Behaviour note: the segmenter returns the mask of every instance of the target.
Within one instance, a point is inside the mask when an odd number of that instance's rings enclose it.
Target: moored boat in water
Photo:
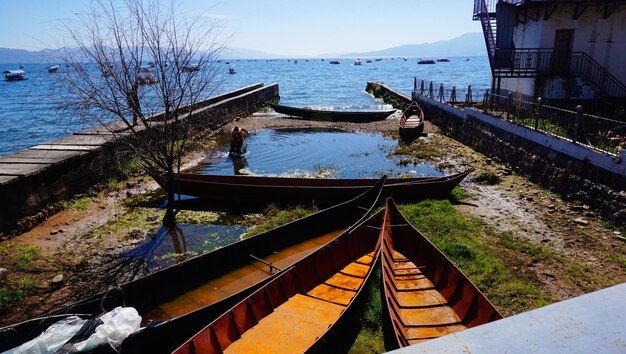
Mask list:
[[[153,320],[151,325],[125,339],[121,346],[122,353],[148,352],[153,353],[170,352],[215,318],[275,276],[277,270],[286,268],[336,237],[341,232],[360,222],[368,216],[379,197],[385,178],[383,177],[377,184],[356,198],[263,233],[247,238],[99,294],[31,320],[0,329],[0,352],[16,347],[38,335],[50,325],[65,315],[81,314],[85,317],[96,317],[104,311],[121,305],[135,308],[146,324]]]
[[[328,110],[323,110],[308,108],[293,107],[270,103],[269,105],[277,112],[293,117],[300,117],[307,120],[330,121],[336,121],[362,123],[377,121],[383,120],[396,111],[395,109],[389,110],[346,111]]]
[[[204,353],[294,353],[342,352],[351,339],[347,332],[359,318],[367,286],[372,278],[372,274],[379,261],[380,241],[381,210],[363,223],[344,233],[335,240],[298,262],[215,320],[178,348],[174,353],[179,354]]]
[[[399,122],[399,134],[402,140],[407,144],[411,144],[415,140],[420,137],[423,132],[424,128],[424,115],[423,111],[415,101],[412,101],[408,107],[404,110],[401,118]]]
[[[18,81],[25,80],[28,79],[24,76],[25,72],[24,70],[6,70],[3,72],[5,81]]]
[[[398,209],[394,201],[388,198],[382,230],[382,254],[381,258],[384,300],[386,346],[389,350],[414,344],[500,319],[501,315],[497,310],[471,281],[433,244],[408,222]]]
[[[294,205],[299,204],[326,206],[335,204],[343,200],[349,199],[363,192],[376,183],[377,179],[323,179],[256,176],[241,176],[186,174],[177,174],[174,185],[175,193],[184,195],[193,196],[209,200],[259,204],[266,204],[273,203]],[[453,188],[459,184],[474,169],[469,169],[462,172],[446,176],[387,179],[382,193],[383,197],[393,197],[397,200],[410,201],[428,198],[447,196]],[[155,180],[165,189],[169,188],[164,176],[156,176]]]
[[[419,58],[417,63],[420,64],[436,64],[436,60],[433,58]]]

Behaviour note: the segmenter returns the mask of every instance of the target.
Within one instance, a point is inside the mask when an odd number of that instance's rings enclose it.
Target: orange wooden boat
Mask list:
[[[379,259],[380,243],[380,227],[382,220],[382,211],[379,212],[352,230],[344,233],[335,240],[298,262],[275,279],[233,307],[173,352],[179,354],[204,353],[291,353],[314,352],[336,352],[346,336],[344,330],[350,327],[351,321],[358,320],[362,301],[367,292],[363,291],[370,279],[373,270]]]
[[[337,237],[345,231],[360,225],[370,214],[377,202],[386,178],[382,177],[371,189],[356,198],[257,235],[241,240],[207,253],[67,306],[47,315],[0,329],[0,352],[16,347],[42,333],[48,326],[62,318],[64,314],[79,314],[83,317],[97,317],[104,309],[110,310],[118,306],[133,306],[142,317],[144,329],[123,340],[121,353],[169,353],[216,318],[274,277],[279,269],[285,269]]]
[[[434,245],[408,222],[398,209],[393,199],[388,198],[382,231],[383,236],[382,257],[382,274],[386,312],[385,330],[386,344],[389,350],[414,344],[500,319],[502,316],[473,283]]]

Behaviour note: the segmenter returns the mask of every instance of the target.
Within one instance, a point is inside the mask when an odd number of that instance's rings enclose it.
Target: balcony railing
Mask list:
[[[497,77],[533,77],[541,74],[559,76],[579,76],[598,90],[600,96],[611,97],[626,97],[626,86],[614,76],[587,54],[583,52],[574,52],[560,53],[551,48],[541,49],[517,49],[507,50],[497,49],[494,60],[494,72]]]

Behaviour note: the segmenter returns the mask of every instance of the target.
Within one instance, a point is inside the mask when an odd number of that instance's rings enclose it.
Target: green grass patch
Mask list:
[[[83,197],[74,198],[68,201],[62,201],[61,204],[64,209],[70,209],[83,210],[87,208],[88,204],[92,202],[95,198],[87,196],[81,196]]]
[[[622,269],[626,270],[626,257],[625,257],[618,255],[611,254],[608,258],[611,261],[618,264]]]
[[[500,183],[501,181],[501,177],[492,172],[488,171],[482,171],[473,180],[478,183],[488,185],[495,185]]]
[[[391,153],[394,155],[410,156],[417,159],[426,160],[431,160],[435,158],[438,158],[443,156],[442,152],[439,150],[435,144],[430,144],[419,141],[408,146],[406,145],[399,146]]]
[[[40,253],[40,248],[37,246],[15,246],[15,253],[13,257],[14,266],[19,270],[24,271],[28,271],[32,269],[32,262],[37,258]]]
[[[371,285],[368,291],[368,297],[365,304],[364,312],[361,318],[362,327],[355,341],[349,351],[349,353],[359,354],[364,353],[381,353],[386,351],[385,349],[383,331],[382,327],[383,313],[381,293],[381,270],[379,268],[374,271]]]
[[[0,287],[0,311],[4,311],[8,306],[15,305],[19,304],[23,302],[25,298],[25,294],[24,290],[5,287]]]
[[[115,191],[119,191],[123,189],[124,189],[124,185],[119,179],[115,178],[110,178],[105,182],[105,186],[107,190]]]
[[[247,238],[275,228],[304,217],[317,211],[316,209],[299,206],[287,209],[280,209],[274,205],[270,205],[264,209],[261,217],[265,220],[261,223],[248,229],[244,235]]]

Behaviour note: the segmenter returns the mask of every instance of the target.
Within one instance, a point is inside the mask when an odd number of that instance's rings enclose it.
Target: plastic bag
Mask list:
[[[103,323],[95,329],[95,332],[85,341],[75,344],[75,348],[79,351],[89,351],[99,346],[107,343],[117,351],[119,351],[122,341],[131,334],[139,330],[141,322],[141,318],[136,310],[131,307],[118,307],[100,317],[100,319]]]
[[[66,342],[76,334],[87,321],[82,319],[77,316],[70,316],[53,324],[45,330],[42,334],[30,341],[23,344],[18,347],[5,352],[2,354],[43,353],[53,353],[58,349]]]

